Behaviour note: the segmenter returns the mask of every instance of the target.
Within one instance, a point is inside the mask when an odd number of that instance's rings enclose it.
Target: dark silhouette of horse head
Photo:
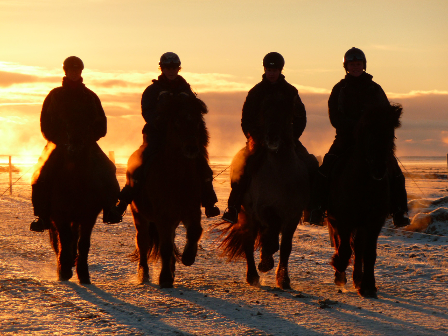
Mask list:
[[[389,104],[386,106],[380,106],[376,105],[368,106],[358,123],[355,132],[356,150],[358,150],[367,163],[370,176],[376,180],[381,180],[386,176],[388,164],[395,151],[395,129],[401,126],[400,122],[400,118],[402,114],[402,106],[399,104]]]
[[[260,139],[256,139],[256,141],[261,143],[267,150],[274,152],[278,152],[282,146],[292,143],[293,137],[292,120],[293,114],[293,104],[282,94],[268,95],[263,101],[261,105],[260,126],[261,134],[259,135]]]
[[[185,93],[181,93],[176,95],[169,95],[161,106],[162,110],[161,115],[165,116],[165,120],[167,132],[167,144],[169,144],[171,151],[175,149],[180,150],[182,154],[185,158],[192,159],[196,158],[200,155],[207,156],[206,147],[208,145],[209,137],[204,121],[203,114],[207,114],[207,107],[200,99],[191,96]]]

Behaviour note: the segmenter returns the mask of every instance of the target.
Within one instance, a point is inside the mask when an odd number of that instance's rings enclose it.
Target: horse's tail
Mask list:
[[[156,261],[160,258],[161,254],[160,253],[161,249],[160,240],[155,222],[149,222],[147,242],[148,246],[147,258],[151,261]],[[134,261],[139,261],[140,256],[140,252],[137,247],[132,254],[130,254],[131,261],[136,262]],[[180,259],[180,253],[177,247],[174,245],[174,254],[177,261],[181,260]]]
[[[249,226],[244,211],[241,211],[239,215],[238,222],[234,224],[228,223],[220,223],[216,225],[221,233],[220,238],[224,237],[224,238],[218,248],[222,250],[221,256],[226,256],[228,261],[236,260],[244,257],[245,253],[245,248],[248,243],[252,246],[252,242],[255,238],[254,250],[260,247],[260,232],[257,228]],[[223,224],[227,225],[223,227]]]

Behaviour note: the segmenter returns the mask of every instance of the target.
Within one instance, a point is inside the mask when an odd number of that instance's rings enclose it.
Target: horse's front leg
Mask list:
[[[270,223],[266,224],[266,230],[262,233],[261,244],[261,260],[258,266],[258,270],[261,272],[267,272],[274,268],[274,261],[273,254],[277,252],[279,248],[279,235],[281,226],[279,220],[275,220]]]
[[[90,277],[88,267],[88,255],[90,247],[90,243],[92,230],[96,220],[96,215],[95,217],[77,224],[78,228],[79,238],[77,246],[78,250],[78,256],[76,262],[76,270],[79,280],[81,284],[91,284]]]
[[[334,267],[335,271],[335,284],[339,286],[344,286],[347,282],[346,276],[346,272],[345,272],[350,260],[352,252],[350,241],[351,232],[348,230],[342,230],[339,226],[335,225],[335,221],[332,220],[332,226],[337,228],[336,233],[337,237],[336,238],[337,242],[335,245],[335,252],[333,256],[330,264]]]
[[[381,223],[380,225],[376,224],[374,227],[370,227],[366,230],[365,235],[364,244],[363,265],[364,267],[361,284],[360,288],[358,290],[359,294],[365,297],[377,298],[377,289],[375,281],[374,271],[374,267],[376,262],[377,254],[377,241],[382,227]]]
[[[57,231],[59,244],[58,249],[58,263],[57,267],[58,279],[60,281],[68,281],[73,275],[72,266],[73,268],[73,258],[72,251],[73,253],[72,244],[72,235],[70,222],[67,220],[63,221],[56,221],[56,229]]]
[[[159,284],[160,288],[172,288],[174,281],[175,261],[176,261],[174,240],[175,236],[175,230],[178,224],[179,223],[167,222],[158,223],[158,229],[160,240],[161,267],[161,271],[159,277]]]
[[[201,214],[199,206],[196,212],[188,219],[182,221],[187,231],[186,235],[187,240],[182,256],[182,263],[186,266],[191,266],[195,262],[196,254],[197,256],[198,242],[202,234],[203,230],[201,226]]]
[[[276,272],[276,280],[277,286],[283,289],[291,289],[289,276],[288,271],[288,263],[289,259],[292,249],[292,242],[294,233],[297,227],[298,223],[292,223],[284,227],[282,231],[282,236],[280,248],[280,258],[278,266]]]
[[[158,248],[158,233],[155,227],[155,223],[151,223],[144,219],[138,211],[132,207],[132,212],[135,226],[136,230],[136,244],[137,246],[136,253],[138,253],[138,281],[141,283],[145,283],[150,281],[149,275],[148,258],[148,252],[150,248],[157,250]]]

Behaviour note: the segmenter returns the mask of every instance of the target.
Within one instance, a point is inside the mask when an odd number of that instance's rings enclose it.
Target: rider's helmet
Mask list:
[[[73,56],[69,56],[71,57],[66,58],[63,63],[63,68],[64,70],[71,69],[78,69],[82,70],[84,69],[84,65],[82,61],[79,57]]]
[[[361,50],[357,48],[353,47],[347,51],[344,56],[343,61],[343,65],[346,70],[347,70],[346,66],[346,62],[359,60],[357,61],[363,61],[363,67],[365,71],[366,69],[366,59],[365,55],[362,50]]]
[[[263,59],[263,66],[266,68],[271,68],[278,69],[282,70],[284,66],[285,62],[283,56],[280,54],[276,52],[271,52],[267,54],[266,54],[264,58]]]
[[[172,65],[180,67],[181,63],[180,59],[177,54],[176,54],[173,52],[166,52],[160,57],[160,61],[159,64],[161,67],[166,66]]]

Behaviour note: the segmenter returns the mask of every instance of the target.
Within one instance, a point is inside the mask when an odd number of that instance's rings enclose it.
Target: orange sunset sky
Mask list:
[[[193,0],[187,1],[48,0],[0,0],[0,154],[39,155],[45,143],[40,131],[39,119],[42,102],[51,89],[61,85],[63,59],[74,54],[84,60],[83,82],[100,97],[108,119],[108,135],[99,142],[104,151],[114,150],[117,156],[127,157],[140,145],[143,122],[140,109],[141,94],[158,74],[158,61],[162,52],[173,51],[180,56],[183,68],[181,74],[209,107],[207,122],[211,134],[210,155],[233,155],[246,141],[240,129],[241,108],[248,90],[261,80],[263,55],[272,51],[280,52],[286,60],[284,73],[288,81],[297,87],[307,110],[308,124],[302,139],[309,151],[317,155],[324,155],[331,144],[335,133],[328,120],[327,101],[332,87],[343,77],[342,58],[346,50],[354,46],[361,48],[367,56],[367,70],[383,88],[391,101],[398,102],[405,106],[401,129],[397,131],[397,155],[447,155],[448,149],[448,0],[310,1],[306,0],[234,1]]]

